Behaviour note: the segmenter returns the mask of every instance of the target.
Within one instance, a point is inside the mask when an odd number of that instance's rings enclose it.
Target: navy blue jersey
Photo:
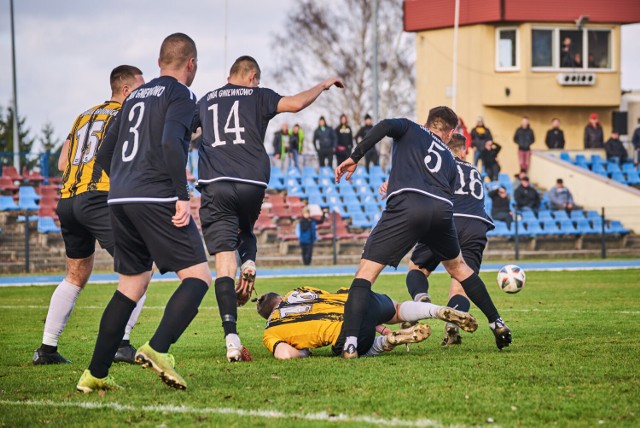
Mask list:
[[[110,162],[109,172],[110,184],[109,203],[154,202],[166,202],[189,199],[185,170],[196,98],[189,88],[171,76],[160,76],[141,86],[129,95],[116,119],[118,124],[114,125],[100,148],[99,161]],[[109,153],[109,159],[104,160],[105,153]]]
[[[248,87],[229,84],[210,92],[199,100],[193,128],[202,127],[202,135],[203,141],[199,149],[198,185],[218,181],[238,181],[267,187],[270,177],[270,161],[263,143],[268,123],[277,113],[278,102],[282,97],[271,89],[255,87]]]
[[[465,217],[478,219],[490,224],[490,230],[494,229],[493,222],[485,210],[484,199],[484,187],[481,175],[477,169],[471,164],[465,161],[456,158],[458,178],[454,195],[454,217]]]
[[[392,164],[387,193],[389,199],[402,192],[415,192],[453,204],[453,197],[457,176],[457,170],[453,155],[448,147],[441,141],[439,137],[423,127],[407,119],[385,119],[375,126],[355,149],[351,157],[356,163],[364,156],[364,152],[385,136],[393,137],[392,156]]]

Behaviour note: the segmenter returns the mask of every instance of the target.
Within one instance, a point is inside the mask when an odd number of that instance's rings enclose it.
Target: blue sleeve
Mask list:
[[[352,160],[357,163],[365,154],[369,150],[385,137],[390,137],[397,140],[405,134],[409,128],[412,122],[406,119],[385,119],[373,127],[356,147],[351,155]]]

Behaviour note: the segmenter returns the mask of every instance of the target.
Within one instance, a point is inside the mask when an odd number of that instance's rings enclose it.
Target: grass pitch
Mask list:
[[[444,324],[436,319],[429,322],[433,329],[432,337],[406,352],[402,346],[381,357],[346,361],[331,356],[328,349],[316,350],[312,358],[294,361],[275,361],[260,342],[264,323],[250,303],[239,310],[239,333],[255,359],[254,363],[226,363],[222,332],[213,291],[206,296],[198,316],[173,349],[178,369],[190,385],[187,392],[168,389],[152,371],[129,365],[114,365],[111,372],[124,390],[99,395],[75,393],[76,383],[91,357],[101,314],[116,286],[90,284],[80,297],[59,345],[60,352],[74,363],[68,366],[31,366],[32,351],[40,344],[42,328],[53,287],[0,288],[0,426],[66,425],[119,426],[130,424],[149,426],[189,426],[199,424],[215,426],[324,426],[328,425],[465,426],[492,424],[503,426],[557,426],[640,425],[640,335],[636,328],[640,319],[639,270],[567,272],[528,272],[526,289],[514,296],[498,291],[493,273],[482,275],[502,316],[513,331],[514,344],[501,352],[497,350],[486,320],[475,306],[471,311],[481,323],[475,334],[463,333],[463,345],[447,348],[440,347]],[[146,304],[131,340],[138,346],[152,335],[176,283],[156,283],[150,287]],[[351,277],[320,277],[258,280],[258,292],[284,292],[303,284],[331,290],[350,285]],[[373,288],[401,301],[407,298],[403,275],[382,276]],[[435,303],[447,303],[448,278],[440,273],[431,277],[431,293]]]

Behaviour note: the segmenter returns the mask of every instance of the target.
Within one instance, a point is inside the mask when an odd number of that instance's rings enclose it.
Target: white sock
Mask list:
[[[57,346],[59,337],[63,331],[74,307],[78,296],[82,289],[64,279],[56,288],[51,298],[48,312],[45,323],[42,343],[49,346]]]
[[[416,302],[420,302],[422,298],[430,295],[427,293],[419,293],[414,297],[414,301]]]
[[[384,346],[386,343],[386,336],[377,336],[374,340],[374,342],[372,346],[369,350],[364,356],[367,357],[372,356],[376,356],[385,351],[385,347]]]
[[[238,335],[236,334],[228,334],[225,338],[227,349],[231,346],[238,348],[242,347],[240,339]]]
[[[421,302],[405,301],[400,304],[398,313],[402,321],[411,322],[417,321],[428,318],[436,318],[437,311],[443,307],[431,303]]]
[[[357,336],[347,336],[345,342],[343,349],[347,349],[349,345],[353,345],[357,350],[358,339],[357,341]]]
[[[137,303],[129,319],[125,328],[125,332],[122,340],[129,340],[132,329],[134,328],[136,324],[146,299],[146,292],[140,299]]]

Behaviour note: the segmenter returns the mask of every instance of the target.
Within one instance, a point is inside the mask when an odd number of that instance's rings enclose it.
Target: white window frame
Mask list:
[[[580,30],[576,27],[531,26],[531,46],[533,46],[533,30],[552,30],[552,66],[535,66],[531,65],[531,70],[535,72],[563,72],[561,71],[570,72],[574,71],[593,72],[615,72],[614,65],[615,61],[613,49],[614,43],[614,33],[613,28],[594,27],[585,27]],[[582,49],[581,56],[588,59],[588,31],[605,31],[609,33],[609,40],[610,68],[592,68],[586,67],[574,68],[560,67],[560,54],[559,50],[560,40],[560,31],[582,31]],[[529,52],[530,58],[533,52]]]
[[[496,28],[495,37],[495,71],[520,71],[520,34],[518,27],[500,27]],[[500,66],[499,60],[500,56],[500,35],[502,31],[515,31],[515,65],[507,67]]]

